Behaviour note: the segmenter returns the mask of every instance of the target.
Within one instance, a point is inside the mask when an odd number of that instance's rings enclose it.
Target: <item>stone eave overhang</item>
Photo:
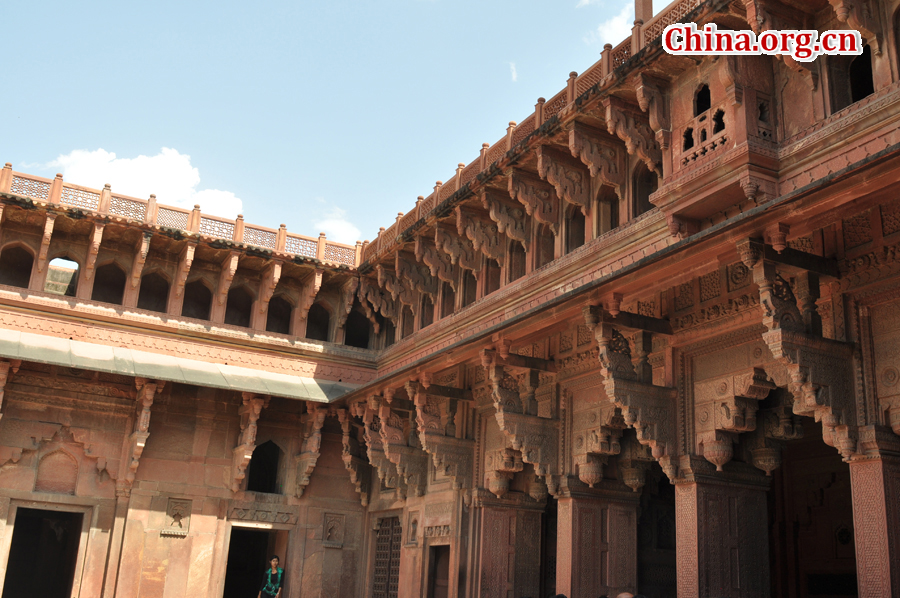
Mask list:
[[[469,336],[387,374],[382,375],[339,398],[337,402],[346,403],[363,399],[379,389],[392,384],[398,385],[413,377],[447,354],[460,355],[469,348],[490,339],[506,330],[516,327],[541,314],[560,307],[574,299],[587,295],[614,281],[620,281],[643,270],[667,260],[674,260],[687,251],[706,243],[714,243],[722,237],[731,234],[724,242],[737,240],[740,236],[735,229],[752,227],[754,219],[780,211],[808,196],[813,195],[852,176],[864,173],[900,156],[900,144],[894,144],[863,159],[780,196],[765,204],[757,206],[727,219],[617,270],[561,294],[539,305],[506,318],[499,324],[487,327]]]

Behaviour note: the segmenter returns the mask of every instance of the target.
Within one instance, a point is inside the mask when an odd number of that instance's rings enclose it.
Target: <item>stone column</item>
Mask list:
[[[605,491],[599,495],[560,498],[558,502],[556,592],[571,598],[593,598],[604,594],[613,596],[623,592],[637,593],[637,523],[640,494],[630,492]]]
[[[887,428],[868,426],[860,429],[860,444],[866,448],[866,456],[851,461],[850,465],[858,586],[859,596],[876,597],[887,597],[900,595],[900,489],[900,439]]]
[[[770,590],[768,549],[767,478],[748,475],[736,476],[719,473],[707,476],[693,475],[690,481],[676,484],[677,590],[678,598],[696,598],[714,596],[722,598],[768,598]]]

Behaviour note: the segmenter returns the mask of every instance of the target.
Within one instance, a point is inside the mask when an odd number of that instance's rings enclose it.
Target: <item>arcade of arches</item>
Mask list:
[[[255,596],[269,555],[278,555],[285,570],[284,598],[537,598],[559,593],[571,598],[641,594],[650,598],[745,598],[900,597],[900,40],[898,0],[675,2],[654,16],[650,0],[636,0],[634,34],[591,66],[480,152],[372,240],[352,246],[179,208],[99,189],[0,168],[0,596],[13,597],[212,598]],[[675,17],[735,29],[858,29],[867,46],[862,54],[801,64],[782,57],[679,57],[664,54],[656,38]]]

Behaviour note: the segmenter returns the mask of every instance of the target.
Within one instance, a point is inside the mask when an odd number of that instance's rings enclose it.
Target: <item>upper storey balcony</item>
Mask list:
[[[484,144],[474,161],[459,164],[452,178],[440,183],[366,247],[360,269],[360,302],[386,323],[386,344],[403,340],[385,355],[380,367],[389,367],[417,343],[403,341],[422,329],[431,330],[428,345],[442,345],[434,336],[447,332],[443,347],[460,339],[462,322],[492,321],[613,272],[743,212],[765,204],[896,142],[896,52],[884,43],[885,23],[898,23],[880,3],[874,16],[851,2],[820,0],[802,3],[761,0],[726,2],[677,0],[653,16],[650,1],[638,0],[632,36],[614,48],[608,44],[599,61],[582,74],[571,73],[564,89],[547,100],[539,97],[534,112],[518,123],[512,122],[496,144]],[[822,57],[808,66],[785,57],[751,56],[689,57],[668,55],[659,41],[666,26],[675,22],[716,23],[720,29],[859,29],[870,48],[859,58]],[[783,234],[794,237],[809,233],[799,228]],[[817,162],[833,163],[824,173]]]

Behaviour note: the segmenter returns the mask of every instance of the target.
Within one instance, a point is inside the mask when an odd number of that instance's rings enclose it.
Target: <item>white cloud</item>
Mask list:
[[[516,66],[514,62],[509,62],[511,77],[512,82],[516,82],[518,78]]]
[[[578,5],[577,3],[576,8],[582,8],[582,7],[594,4],[599,4],[603,1],[601,0],[579,0]]]
[[[631,36],[634,19],[634,4],[630,2],[622,6],[619,13],[602,22],[595,31],[591,32],[585,39],[585,43],[591,43],[598,42],[602,44],[610,43],[614,47]],[[593,0],[586,0],[589,3]]]
[[[66,182],[93,188],[99,188],[108,183],[114,192],[145,199],[155,193],[158,203],[191,209],[194,204],[199,204],[203,213],[233,218],[242,211],[242,201],[231,192],[214,189],[197,190],[201,178],[198,169],[192,166],[190,156],[171,148],[162,148],[158,154],[151,156],[140,155],[135,158],[117,158],[115,153],[108,152],[101,148],[93,151],[77,150],[61,155],[47,166],[59,168]]]
[[[361,240],[360,231],[355,225],[345,218],[346,214],[346,210],[335,206],[330,208],[322,214],[321,218],[314,223],[316,231],[320,231],[325,233],[327,239],[338,242],[353,245],[357,240]]]

